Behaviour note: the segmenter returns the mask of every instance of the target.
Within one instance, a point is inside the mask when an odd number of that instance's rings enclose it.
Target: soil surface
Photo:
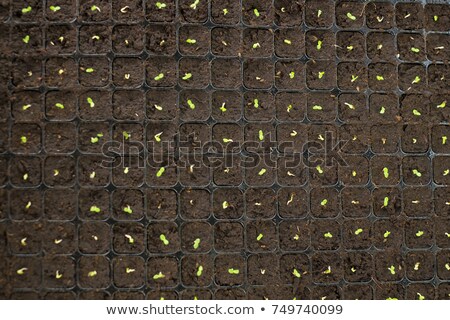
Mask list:
[[[450,5],[442,1],[412,2],[304,0],[200,0],[133,1],[83,0],[77,6],[74,1],[14,1],[0,0],[0,245],[0,299],[220,299],[449,299],[450,199],[450,81]]]

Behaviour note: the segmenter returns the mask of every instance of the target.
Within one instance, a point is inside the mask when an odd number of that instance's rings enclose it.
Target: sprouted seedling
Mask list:
[[[385,114],[386,110],[386,109],[383,105],[380,109],[379,113],[381,114]]]
[[[387,207],[389,204],[389,197],[385,197],[383,201],[383,205],[382,208]]]
[[[385,231],[384,235],[383,233],[383,238],[387,239],[390,235],[392,233],[389,231]]]
[[[320,165],[318,165],[317,167],[316,165],[316,170],[317,170],[319,174],[323,174],[324,172]]]
[[[389,169],[386,167],[384,167],[383,170],[383,174],[386,179],[389,178]]]
[[[227,110],[225,106],[226,106],[226,105],[225,101],[224,104],[223,102],[220,108],[218,108],[222,111],[220,112],[226,112]]]
[[[259,234],[258,235],[256,239],[258,241],[259,241],[265,236],[261,233]]]
[[[57,279],[61,279],[63,276],[64,275],[60,273],[59,270],[56,270],[55,277]]]
[[[323,271],[323,274],[331,274],[332,273],[331,269],[331,265],[330,267],[329,265],[325,271]]]
[[[188,98],[187,103],[190,109],[194,110],[196,106],[195,105],[190,98],[189,100]]]
[[[23,175],[23,179],[24,181],[28,180],[28,176],[29,178],[28,173],[26,173]]]
[[[186,81],[192,78],[192,73],[185,73],[186,74],[182,77],[183,78],[181,79]]]
[[[413,115],[417,116],[421,116],[421,111],[420,113],[417,109],[413,109],[412,114],[413,112]]]
[[[32,11],[32,7],[30,6],[25,7],[27,8],[22,8],[21,12],[23,13],[21,14],[25,14],[28,13]]]
[[[161,140],[161,135],[164,133],[162,132],[156,134],[155,133],[154,138],[156,142],[160,142]]]
[[[290,103],[290,106],[289,104],[286,110],[289,114],[290,112],[293,108],[293,107]]]
[[[254,108],[259,108],[259,100],[258,99],[254,99],[253,104]]]
[[[19,275],[23,275],[25,272],[26,270],[27,272],[28,268],[22,268],[20,269],[19,269],[15,272]]]
[[[27,143],[27,137],[25,136],[21,136],[20,138],[21,144],[23,144]]]
[[[415,53],[419,53],[420,51],[420,49],[413,47],[412,46],[410,50]]]
[[[395,266],[391,265],[391,266],[387,268],[390,272],[392,274],[390,275],[394,275],[396,274],[396,270]]]
[[[259,177],[260,176],[264,175],[267,171],[265,168],[262,168],[258,173]]]
[[[444,146],[447,142],[447,138],[448,140],[447,136],[442,136],[442,143]]]
[[[91,172],[89,177],[91,178],[89,179],[94,179],[96,177],[96,173],[94,170],[93,172]]]
[[[88,68],[84,71],[87,73],[93,73],[95,71],[94,68]]]
[[[295,72],[293,71],[289,73],[289,75],[290,79],[294,79],[295,77]]]
[[[134,238],[130,235],[126,234],[125,233],[125,238],[127,238],[129,244],[134,244],[135,242]]]
[[[263,130],[259,130],[258,135],[259,140],[262,141],[264,140],[264,134]]]
[[[95,35],[90,38],[93,40],[100,40],[100,36],[96,35]]]
[[[164,73],[159,73],[158,75],[153,78],[155,79],[153,80],[158,81],[164,78]]]
[[[298,132],[296,130],[292,130],[290,134],[291,137],[293,137],[297,136]]]
[[[422,176],[422,173],[416,169],[413,169],[412,172],[415,176],[420,177]]]
[[[129,140],[131,136],[131,134],[126,131],[123,131],[122,134],[125,140]]]
[[[103,137],[103,133],[98,133],[95,137],[91,137],[90,141],[91,141],[92,144],[98,143],[100,138]]]
[[[29,109],[29,107],[30,109],[32,105],[31,104],[27,104],[27,105],[22,106],[22,110],[25,111]]]
[[[25,209],[29,209],[30,208],[32,204],[31,201],[28,201],[25,207]]]
[[[318,78],[321,79],[322,79],[325,74],[325,71],[319,71],[318,74]]]
[[[132,207],[131,209],[130,205],[128,205],[124,207],[123,210],[124,212],[128,214],[132,214],[133,212]]]
[[[356,234],[354,235],[358,235],[362,233],[363,231],[363,229],[362,228],[358,228],[354,233]]]
[[[420,236],[424,235],[424,231],[419,230],[418,233],[417,231],[415,235],[418,237],[422,237]]]
[[[349,46],[348,46],[345,48],[349,51],[351,51],[355,48],[351,45]]]
[[[202,275],[203,271],[204,270],[202,265],[199,265],[196,273],[196,276],[199,277]]]
[[[223,15],[227,15],[229,12],[227,8],[225,8],[221,11],[223,11]]]
[[[253,12],[256,17],[259,17],[260,15],[259,10],[256,8],[254,8]]]
[[[196,44],[197,41],[195,39],[191,39],[189,38],[185,41],[189,44]]]
[[[61,103],[56,103],[55,106],[56,107],[59,109],[63,109],[66,107]]]
[[[355,106],[349,103],[345,102],[344,105],[346,105],[349,109],[354,110],[355,110]]]
[[[234,141],[232,139],[224,138],[222,139],[224,143],[229,143]]]
[[[193,243],[193,247],[194,249],[198,249],[200,244],[201,240],[200,238],[196,238]]]
[[[92,98],[91,97],[87,97],[87,98],[86,100],[90,107],[90,108],[94,108],[95,104]]]
[[[446,176],[450,174],[450,169],[445,169],[447,170],[444,170],[443,176]]]
[[[27,242],[27,238],[26,237],[22,239],[21,240],[20,242],[22,246],[26,246],[27,245],[26,240]]]
[[[415,76],[414,81],[413,79],[412,84],[416,84],[420,82],[421,80],[422,79],[418,76]]]
[[[327,238],[332,238],[333,237],[332,233],[328,232],[324,234],[324,237]]]
[[[318,40],[317,43],[316,48],[318,49],[316,50],[321,50],[323,42],[322,40]]]
[[[449,271],[450,271],[450,263],[446,263],[445,266],[446,270]]]
[[[322,205],[320,206],[326,206],[328,202],[328,200],[327,199],[323,199],[320,204]]]
[[[159,238],[163,243],[163,244],[167,246],[168,244],[169,246],[169,240],[167,240],[166,236],[163,234],[162,233],[159,237]]]
[[[90,9],[90,10],[94,12],[95,11],[101,12],[100,8],[98,6],[94,5],[92,5]]]
[[[95,277],[97,275],[97,271],[95,270],[88,272],[88,277]]]
[[[318,111],[323,110],[323,107],[319,105],[315,105],[311,108],[314,110]]]
[[[158,171],[157,170],[156,177],[158,177],[158,178],[162,176],[165,171],[165,167],[161,167]]]
[[[292,41],[288,39],[284,39],[284,43],[290,45],[292,44]]]
[[[223,209],[227,209],[229,207],[229,203],[227,201],[223,201],[222,206]]]
[[[161,272],[158,273],[154,275],[153,274],[153,279],[156,280],[165,278],[165,275]]]
[[[439,18],[437,15],[434,15],[433,18],[434,22],[437,22]]]
[[[424,297],[421,293],[417,292],[418,298],[420,300],[425,300],[425,295]]]
[[[31,36],[27,35],[21,40],[26,44],[28,44],[30,39],[30,37]]]
[[[297,278],[301,278],[301,276],[300,272],[296,269],[294,267],[292,274]]]
[[[125,271],[126,271],[127,274],[135,272],[136,270],[132,268],[127,267]]]
[[[197,8],[197,6],[200,2],[200,0],[196,0],[190,5],[190,9],[191,8],[194,10],[198,9]]]
[[[384,79],[385,78],[381,75],[377,75],[376,78],[378,81],[383,81]]]
[[[229,274],[232,274],[236,275],[240,273],[239,269],[229,268],[228,271]]]
[[[351,83],[355,82],[359,77],[360,76],[352,75],[351,76]]]
[[[416,262],[414,266],[414,270],[417,271],[419,270],[420,266],[420,262]]]
[[[261,47],[262,46],[258,43],[254,43],[252,46],[252,49],[256,49]]]
[[[157,2],[156,1],[155,5],[157,8],[161,10],[162,9],[166,8],[166,4],[165,3]]]
[[[59,175],[59,170],[57,169],[55,169],[53,170],[54,174],[52,175],[57,176]]]
[[[347,12],[346,16],[351,20],[354,21],[356,20],[356,18],[351,12]]]

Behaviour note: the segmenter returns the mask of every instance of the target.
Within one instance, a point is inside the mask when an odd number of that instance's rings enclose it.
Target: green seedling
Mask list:
[[[127,267],[125,270],[127,274],[135,272],[136,270],[132,268]]]
[[[300,237],[298,234],[294,234],[296,235],[292,238],[296,241],[297,241],[301,238]]]
[[[254,43],[252,46],[252,49],[256,49],[261,47],[262,46],[258,43]]]
[[[135,242],[134,238],[130,235],[126,234],[125,233],[125,238],[129,239],[128,240],[129,245],[130,244],[134,244]]]
[[[419,270],[420,266],[420,262],[416,262],[414,266],[414,270],[417,271]]]
[[[410,50],[415,53],[419,53],[420,51],[420,49],[413,47],[412,46]]]
[[[445,267],[447,271],[450,271],[450,263],[446,263],[448,264],[445,264]]]
[[[95,11],[101,12],[100,8],[98,6],[94,5],[92,5],[90,9],[90,10],[94,12]]]
[[[53,170],[54,174],[52,175],[57,176],[59,175],[59,170],[57,169],[55,169]]]
[[[158,177],[158,178],[162,176],[165,171],[165,167],[161,167],[158,171],[157,170],[156,177]]]
[[[56,107],[59,109],[63,109],[66,107],[61,103],[56,103],[55,106]]]
[[[196,238],[193,243],[193,247],[194,249],[198,249],[200,244],[201,240],[200,238]]]
[[[416,237],[420,237],[424,235],[424,231],[418,230],[420,231],[416,232],[415,236],[416,234]]]
[[[29,107],[30,109],[32,105],[31,104],[27,104],[27,105],[22,106],[22,110],[25,111],[29,109]]]
[[[322,14],[322,10],[320,9],[318,9],[317,14],[318,19]]]
[[[384,238],[386,239],[390,236],[391,232],[390,231],[386,231],[383,235]]]
[[[87,73],[93,73],[95,71],[94,68],[88,68],[84,71]]]
[[[434,22],[437,22],[439,18],[437,15],[434,15],[433,18]]]
[[[224,16],[228,14],[229,13],[228,9],[224,8],[222,11]]]
[[[123,211],[126,213],[131,215],[133,212],[132,207],[131,209],[130,205],[127,205],[127,206],[123,208]]]
[[[323,71],[319,71],[318,74],[318,78],[321,79],[322,79],[325,74],[325,72]]]
[[[25,173],[23,176],[23,180],[25,181],[28,180],[29,175],[27,174],[29,173]]]
[[[389,197],[385,197],[383,201],[383,205],[382,208],[387,207],[389,204]]]
[[[259,241],[265,236],[261,233],[257,236],[256,240]]]
[[[447,142],[447,136],[442,136],[442,143],[444,146]]]
[[[56,270],[55,277],[57,279],[61,279],[63,276],[64,275],[60,273],[59,270]]]
[[[238,275],[240,273],[239,269],[229,268],[228,271],[229,274]]]
[[[317,50],[321,50],[323,42],[322,40],[318,40],[317,43],[316,48]]]
[[[291,137],[293,137],[297,136],[298,132],[296,130],[292,130],[290,134]]]
[[[288,39],[286,39],[285,38],[284,43],[290,45],[292,44],[292,41]]]
[[[267,171],[265,168],[262,168],[258,173],[259,177],[260,176],[264,175]]]
[[[392,274],[390,275],[394,275],[396,274],[396,270],[395,266],[391,265],[391,266],[387,268],[390,272]]]
[[[311,108],[314,110],[318,111],[323,110],[323,107],[319,105],[315,105]]]
[[[322,205],[320,206],[326,206],[328,202],[328,200],[327,199],[323,199],[320,204]]]
[[[21,14],[25,14],[28,13],[32,11],[32,7],[30,6],[25,7],[27,8],[22,8],[21,12],[23,13]]]
[[[332,270],[331,272],[331,266],[328,266],[326,270],[322,272],[324,273],[322,274],[331,274]]]
[[[56,12],[62,9],[61,8],[60,6],[50,6],[49,8],[52,12]]]
[[[194,10],[198,9],[197,8],[197,6],[200,2],[200,0],[195,0],[194,3],[191,4],[190,7],[191,8]]]
[[[188,39],[185,41],[189,44],[195,44],[197,41],[194,39]]]
[[[256,17],[259,17],[260,15],[260,14],[257,8],[254,8],[253,12]]]
[[[351,75],[351,83],[355,82],[359,77],[360,76]]]
[[[293,71],[289,73],[289,75],[290,79],[294,79],[295,77],[295,72]]]
[[[91,211],[89,212],[100,213],[101,209],[95,205],[94,205],[88,210]]]
[[[191,99],[189,99],[188,98],[187,103],[190,109],[194,110],[196,107],[194,103],[193,103]]]
[[[263,130],[259,130],[258,135],[259,140],[262,141],[264,140],[264,134]]]
[[[125,167],[123,171],[125,173],[123,174],[128,174],[129,172],[129,167]]]
[[[356,177],[357,173],[354,169],[352,172],[352,176],[355,177]]]
[[[156,142],[161,142],[161,135],[164,133],[162,132],[156,134],[155,133],[154,138]]]
[[[199,277],[202,275],[203,271],[203,267],[200,265],[199,264],[196,274],[196,276]]]
[[[95,106],[95,104],[92,98],[91,97],[87,97],[87,98],[86,100],[90,107],[90,108],[94,108]]]
[[[296,269],[294,267],[292,274],[297,278],[301,278],[301,276],[300,272]]]
[[[449,238],[450,238],[450,233],[447,233],[446,231],[445,235]]]
[[[224,104],[223,102],[220,108],[218,108],[222,111],[220,112],[226,112],[227,110],[225,106],[226,106],[226,105],[225,101]]]
[[[383,105],[380,109],[379,113],[381,114],[385,114],[386,110],[386,109]]]
[[[421,116],[421,111],[420,113],[417,109],[413,109],[412,114],[413,112],[413,115],[417,116]]]
[[[162,80],[164,77],[164,73],[160,73],[153,79],[156,81]]]
[[[333,237],[332,233],[328,232],[324,234],[324,237],[327,238],[333,238]]]
[[[351,45],[349,46],[348,46],[345,48],[349,51],[351,51],[355,48]]]
[[[156,1],[155,5],[157,8],[161,10],[162,9],[166,8],[167,5],[165,3],[157,2]]]
[[[100,37],[98,35],[94,35],[93,37],[92,35],[92,40],[100,40]]]
[[[169,246],[169,242],[164,234],[161,234],[159,237],[159,238],[163,243],[163,244],[167,246],[168,244]]]
[[[358,235],[362,233],[364,231],[362,230],[364,229],[360,228],[358,229],[354,232],[356,236],[357,235]]]
[[[289,114],[290,112],[293,108],[293,107],[290,103],[290,106],[289,104],[286,110]]]
[[[377,75],[376,78],[378,81],[383,81],[384,79],[384,77],[380,75]]]
[[[95,277],[97,275],[97,271],[96,270],[88,272],[88,277]]]
[[[21,136],[20,138],[21,144],[23,144],[27,143],[27,137],[25,136]]]
[[[392,301],[390,300],[395,301],[399,300],[398,299],[398,298],[393,297],[389,297],[385,299],[388,301]]]
[[[323,174],[324,172],[320,165],[318,165],[317,167],[316,165],[316,170],[317,170],[319,174]]]
[[[228,208],[229,207],[229,203],[227,201],[223,201],[222,206],[222,207],[224,210]]]
[[[224,138],[222,139],[224,143],[229,143],[234,141],[232,139]]]
[[[186,81],[192,78],[192,73],[185,73],[185,74],[182,78],[182,80]]]
[[[356,20],[356,18],[351,12],[347,12],[346,16],[351,20],[354,21]]]
[[[445,176],[449,175],[450,171],[450,169],[445,169],[447,170],[444,170],[443,176]]]
[[[27,35],[21,40],[26,44],[28,44],[30,39],[30,37],[31,36]]]
[[[95,171],[92,171],[94,172],[90,173],[90,177],[89,175],[90,179],[94,179],[96,175]]]
[[[27,238],[26,237],[22,239],[21,240],[20,242],[22,246],[26,246],[27,244],[26,240],[27,242]]]
[[[154,275],[153,274],[153,279],[156,280],[165,278],[165,275],[161,272],[158,273]]]
[[[383,171],[383,174],[386,179],[389,178],[389,169],[386,167],[384,167],[382,171]]]
[[[418,76],[415,76],[414,81],[413,79],[412,84],[416,84],[420,82],[421,80],[422,79]]]
[[[259,100],[258,99],[254,99],[253,104],[254,108],[259,108]]]
[[[131,136],[131,134],[126,131],[123,131],[122,134],[125,139],[125,140],[129,140]]]
[[[20,268],[22,269],[19,269],[15,272],[19,275],[23,275],[28,269],[29,268]]]
[[[413,169],[412,172],[415,176],[420,177],[422,176],[422,173],[416,169]]]
[[[425,300],[425,295],[424,297],[421,293],[417,292],[418,298],[420,300]]]
[[[92,144],[98,143],[100,138],[104,136],[103,135],[102,133],[98,133],[95,137],[91,137],[91,139],[90,140]]]

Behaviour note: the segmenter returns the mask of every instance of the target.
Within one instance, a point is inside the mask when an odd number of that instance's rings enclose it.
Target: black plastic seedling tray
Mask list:
[[[39,0],[17,1],[0,0],[0,297],[5,299],[435,299],[450,298],[450,161],[449,93],[450,4],[446,1],[409,1],[167,0],[163,1],[135,0]],[[263,160],[252,166],[249,160]]]

